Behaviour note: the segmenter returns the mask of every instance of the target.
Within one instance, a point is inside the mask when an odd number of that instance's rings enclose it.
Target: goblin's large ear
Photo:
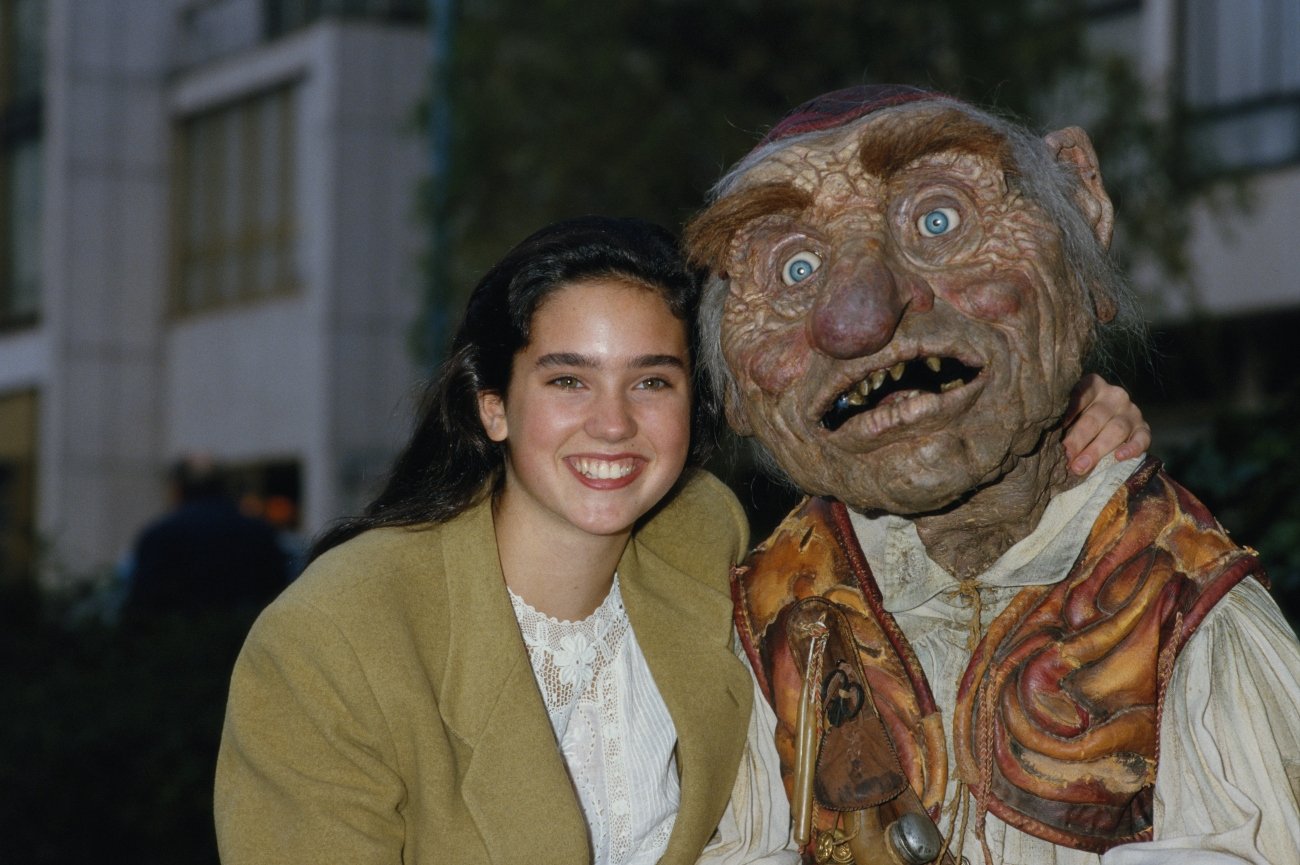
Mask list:
[[[1095,237],[1103,249],[1109,249],[1112,240],[1114,225],[1114,208],[1102,182],[1098,159],[1088,135],[1080,127],[1069,127],[1047,134],[1044,140],[1058,162],[1072,168],[1080,180],[1075,192],[1075,202],[1091,227]],[[1106,322],[1113,319],[1117,311],[1114,298],[1094,287],[1092,293],[1099,321]]]
[[[1045,136],[1045,141],[1057,161],[1073,168],[1079,177],[1080,185],[1076,192],[1076,203],[1089,222],[1099,243],[1105,248],[1109,248],[1114,228],[1114,208],[1103,186],[1097,156],[1088,135],[1080,127],[1069,127],[1052,132]]]

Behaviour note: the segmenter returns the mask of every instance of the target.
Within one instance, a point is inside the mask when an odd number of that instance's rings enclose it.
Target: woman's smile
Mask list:
[[[571,456],[564,458],[574,472],[586,483],[594,488],[611,489],[630,484],[639,475],[640,471],[646,464],[645,460],[636,456],[603,457],[593,456]]]

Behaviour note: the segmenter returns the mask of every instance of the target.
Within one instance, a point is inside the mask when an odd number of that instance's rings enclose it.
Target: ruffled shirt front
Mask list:
[[[602,865],[638,865],[657,862],[667,846],[681,798],[675,757],[676,729],[629,624],[616,575],[608,596],[587,619],[563,622],[540,613],[511,591],[511,600],[555,734],[587,822],[594,862]]]

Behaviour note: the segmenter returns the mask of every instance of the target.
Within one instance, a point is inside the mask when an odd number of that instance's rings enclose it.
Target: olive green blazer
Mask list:
[[[585,823],[561,756],[515,619],[497,558],[490,505],[486,502],[437,527],[371,530],[320,557],[255,623],[234,670],[217,770],[215,813],[221,859],[225,864],[513,863],[581,865],[592,860]],[[619,564],[620,584],[629,619],[676,727],[682,804],[662,863],[693,863],[724,813],[743,748],[752,698],[750,675],[733,652],[728,568],[746,548],[746,521],[733,495],[716,479],[700,471],[638,530]]]

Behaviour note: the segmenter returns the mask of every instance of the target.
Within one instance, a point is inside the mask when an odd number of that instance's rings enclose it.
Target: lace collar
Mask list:
[[[608,668],[616,658],[628,629],[628,620],[621,594],[619,579],[616,572],[609,594],[589,617],[575,621],[560,620],[538,611],[511,590],[510,598],[532,665],[548,709],[552,715],[566,712],[589,691],[599,673]]]

